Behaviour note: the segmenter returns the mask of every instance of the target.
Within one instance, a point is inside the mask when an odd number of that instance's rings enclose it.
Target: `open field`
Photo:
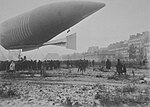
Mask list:
[[[149,72],[149,70],[140,69],[134,70],[135,74],[133,76],[132,69],[128,69],[127,76],[120,76],[114,75],[115,68],[108,72],[103,72],[98,70],[94,71],[92,68],[88,68],[85,73],[77,72],[77,68],[69,69],[52,70],[46,71],[45,77],[42,77],[38,74],[30,76],[30,75],[18,73],[9,73],[1,72],[0,93],[0,107],[131,107],[129,106],[136,107],[150,107],[150,91],[149,82],[143,81],[143,78],[146,77]]]

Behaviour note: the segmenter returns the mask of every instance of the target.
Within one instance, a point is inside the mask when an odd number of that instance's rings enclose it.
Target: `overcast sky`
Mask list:
[[[149,31],[150,27],[149,28],[150,22],[149,23],[150,15],[150,0],[96,0],[106,4],[106,6],[97,12],[90,16],[71,28],[70,34],[76,32],[77,34],[77,49],[76,51],[63,48],[63,47],[52,46],[48,46],[40,48],[40,50],[42,54],[51,53],[57,53],[64,54],[78,52],[82,52],[87,51],[88,47],[93,46],[105,47],[112,43],[124,40],[128,40],[130,35],[138,33],[142,33],[144,31]],[[0,0],[0,22],[1,22],[7,18],[14,16],[18,14],[36,7],[42,4],[46,4],[51,2],[53,0]],[[61,38],[67,36],[66,32],[61,33],[61,34],[54,38],[55,39]],[[30,51],[32,52],[28,52],[28,54],[35,53],[35,51]]]

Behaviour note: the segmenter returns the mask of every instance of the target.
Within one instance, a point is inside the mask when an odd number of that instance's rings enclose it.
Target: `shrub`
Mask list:
[[[17,90],[10,87],[6,85],[2,85],[1,87],[0,85],[0,97],[2,98],[6,98],[19,97],[20,95],[18,91]]]
[[[133,85],[129,84],[128,85],[123,87],[122,92],[125,93],[125,92],[130,93],[131,92],[132,93],[136,91],[137,89],[137,87]]]

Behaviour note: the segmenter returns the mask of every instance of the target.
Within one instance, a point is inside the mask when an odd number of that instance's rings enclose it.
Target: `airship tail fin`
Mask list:
[[[67,41],[66,44],[66,48],[76,50],[76,33],[72,34],[66,37]]]
[[[49,41],[43,44],[43,46],[48,45],[53,45],[67,47],[65,48],[76,50],[76,33],[74,33],[72,34],[67,36],[67,37],[62,39]]]

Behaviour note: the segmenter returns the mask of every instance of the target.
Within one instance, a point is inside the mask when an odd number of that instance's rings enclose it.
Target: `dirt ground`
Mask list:
[[[127,69],[127,76],[120,76],[114,75],[115,69],[112,69],[108,72],[104,72],[97,70],[93,72],[93,68],[88,68],[85,73],[78,72],[76,68],[68,69],[50,70],[46,71],[45,77],[42,77],[37,74],[33,76],[23,74],[19,75],[16,73],[9,73],[1,72],[0,85],[0,107],[131,107],[129,106],[136,107],[150,107],[150,83],[143,80],[144,76],[146,78],[150,71],[143,69]],[[132,70],[134,70],[135,75],[133,75]]]

